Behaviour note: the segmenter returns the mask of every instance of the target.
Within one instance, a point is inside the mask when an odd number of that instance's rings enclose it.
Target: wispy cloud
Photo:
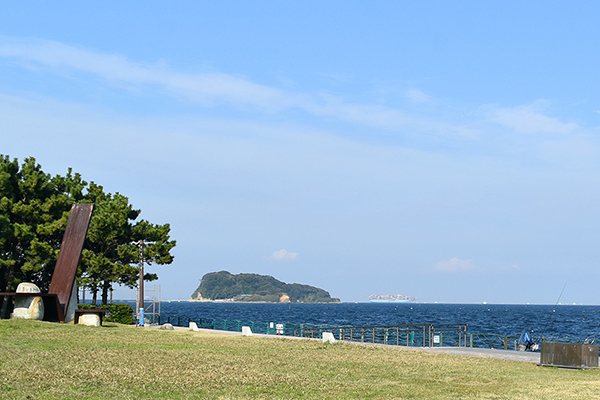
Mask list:
[[[49,71],[57,75],[78,77],[82,74],[87,74],[119,87],[132,88],[140,92],[158,91],[178,100],[190,102],[205,107],[224,105],[240,110],[270,114],[299,109],[309,115],[370,128],[373,135],[385,136],[392,132],[403,138],[413,138],[419,143],[446,143],[451,139],[464,148],[471,146],[484,146],[487,139],[491,138],[495,151],[517,145],[521,148],[545,151],[547,135],[559,135],[551,139],[560,141],[560,147],[569,148],[588,147],[589,136],[583,136],[574,144],[561,142],[565,140],[573,141],[573,134],[585,131],[576,124],[564,121],[546,112],[548,102],[539,100],[529,104],[512,107],[483,106],[474,112],[450,113],[437,103],[428,116],[400,108],[372,102],[353,102],[342,96],[320,93],[305,93],[257,83],[243,76],[216,72],[192,73],[178,71],[161,62],[152,64],[133,61],[124,56],[111,54],[42,39],[28,39],[0,36],[0,57],[38,71]],[[403,92],[412,103],[436,103],[431,96],[415,88]],[[494,132],[501,132],[505,141],[501,143],[494,142]]]
[[[525,105],[509,108],[488,108],[488,119],[491,121],[513,130],[518,133],[533,134],[543,133],[560,134],[567,134],[572,132],[579,128],[577,124],[561,122],[559,118],[551,117],[543,113],[542,101],[538,101],[533,104]]]
[[[283,249],[278,251],[273,252],[269,258],[273,260],[279,260],[277,261],[286,260],[292,260],[297,258],[299,253],[295,252],[290,252],[285,249]]]
[[[463,260],[456,258],[452,258],[452,259],[440,261],[434,267],[435,270],[442,271],[450,272],[457,271],[463,271],[474,270],[475,266],[472,260],[473,259]]]
[[[0,56],[52,68],[94,74],[108,81],[138,85],[158,85],[173,95],[182,96],[192,101],[204,103],[226,102],[246,106],[252,106],[268,109],[279,109],[301,103],[301,100],[280,90],[255,83],[241,77],[219,73],[189,74],[176,72],[161,64],[153,65],[134,62],[122,56],[102,53],[63,44],[58,42],[40,39],[20,40],[9,40],[3,37],[0,41]]]
[[[416,103],[428,103],[432,101],[432,97],[421,91],[417,89],[410,89],[405,92],[405,95],[411,102]]]
[[[393,130],[448,135],[458,135],[473,134],[464,127],[411,115],[400,109],[379,105],[347,102],[343,97],[320,94],[297,93],[253,82],[245,77],[221,73],[184,73],[173,70],[163,63],[151,64],[132,61],[123,56],[104,53],[68,45],[59,42],[40,39],[17,39],[0,36],[0,57],[11,59],[36,68],[50,68],[61,74],[78,73],[93,74],[109,82],[120,85],[130,85],[148,88],[156,87],[177,98],[181,98],[206,106],[225,104],[243,109],[249,108],[269,113],[278,112],[291,109],[300,109],[312,115],[334,118],[342,121]],[[417,90],[413,90],[408,94],[412,101],[421,102],[428,101],[429,96]]]

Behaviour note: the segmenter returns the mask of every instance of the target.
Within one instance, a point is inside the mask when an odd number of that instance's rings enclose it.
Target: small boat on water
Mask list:
[[[373,295],[369,297],[369,301],[375,303],[416,303],[417,301],[416,297],[400,295]]]

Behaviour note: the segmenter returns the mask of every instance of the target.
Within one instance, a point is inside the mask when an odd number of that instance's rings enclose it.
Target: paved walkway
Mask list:
[[[503,350],[482,348],[456,347],[437,347],[435,348],[421,348],[421,350],[432,353],[441,353],[465,356],[478,357],[491,358],[515,361],[529,362],[539,364],[540,362],[540,352],[522,352],[511,350]]]
[[[403,349],[419,351],[423,351],[431,353],[439,353],[473,357],[493,358],[514,361],[527,362],[540,364],[540,352],[521,352],[510,350],[504,350],[481,348],[457,347],[437,347],[431,348],[425,347],[411,347],[355,342],[344,342],[350,344],[386,347],[395,348],[399,347]],[[254,333],[253,336],[275,338],[280,338],[297,340],[310,338],[287,336],[281,336],[261,334]],[[214,333],[237,335],[241,335],[241,332],[215,330],[209,329],[201,329],[198,331]],[[173,327],[177,330],[189,330],[189,327]],[[316,341],[321,339],[312,339]]]

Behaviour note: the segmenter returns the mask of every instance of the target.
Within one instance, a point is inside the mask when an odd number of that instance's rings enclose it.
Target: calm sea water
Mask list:
[[[326,304],[267,304],[164,302],[161,305],[161,320],[166,321],[167,317],[186,317],[193,321],[201,318],[300,324],[359,326],[437,323],[467,323],[469,333],[489,333],[503,335],[517,335],[529,327],[534,329],[536,336],[541,335],[545,337],[583,339],[594,336],[600,339],[600,306],[534,305],[491,305],[429,304],[386,304],[358,303]]]

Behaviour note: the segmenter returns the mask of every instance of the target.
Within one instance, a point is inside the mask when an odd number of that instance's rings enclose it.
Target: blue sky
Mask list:
[[[599,260],[600,103],[598,85],[600,28],[595,18],[600,8],[595,2],[374,2],[148,2],[142,3],[4,2],[0,9],[0,153],[21,159],[33,155],[48,173],[64,174],[69,166],[112,192],[121,192],[153,223],[170,223],[177,243],[173,265],[149,267],[159,275],[163,299],[188,298],[206,272],[222,270],[268,274],[281,280],[319,286],[345,301],[366,301],[370,294],[406,294],[425,302],[554,303],[567,282],[561,303],[598,304]]]

